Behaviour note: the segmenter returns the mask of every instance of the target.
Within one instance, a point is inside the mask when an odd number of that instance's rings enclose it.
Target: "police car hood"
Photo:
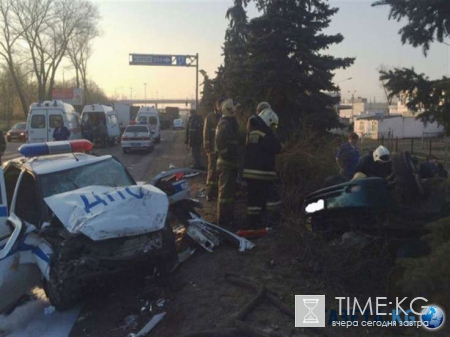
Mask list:
[[[116,188],[103,186],[91,186],[51,196],[44,199],[49,207],[71,234],[82,233],[95,241],[131,236],[135,236],[160,230],[164,227],[169,204],[166,194],[152,185],[133,186]]]

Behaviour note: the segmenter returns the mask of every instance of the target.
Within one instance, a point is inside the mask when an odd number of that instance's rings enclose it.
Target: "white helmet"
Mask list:
[[[269,128],[273,125],[278,125],[279,120],[277,115],[271,108],[267,108],[260,112],[258,116],[262,119]]]
[[[385,147],[380,145],[373,153],[373,158],[375,162],[379,161],[380,162],[389,162],[390,160],[390,154],[389,150]]]
[[[223,116],[227,117],[232,116],[234,116],[236,109],[240,104],[236,102],[232,99],[227,99],[225,100],[224,100],[221,106]]]
[[[258,114],[262,112],[263,110],[267,108],[271,108],[270,104],[267,102],[264,101],[259,103],[256,109],[257,113]]]

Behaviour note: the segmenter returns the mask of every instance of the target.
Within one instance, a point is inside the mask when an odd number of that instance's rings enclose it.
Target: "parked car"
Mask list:
[[[71,307],[79,301],[85,291],[106,280],[121,273],[126,275],[136,270],[140,275],[167,274],[178,262],[174,235],[170,222],[187,223],[200,205],[197,201],[190,199],[189,184],[181,175],[171,180],[174,175],[171,171],[158,174],[150,184],[137,184],[122,164],[111,155],[95,156],[80,152],[92,150],[92,143],[86,140],[69,141],[22,145],[18,151],[25,157],[8,161],[0,171],[0,308],[29,289],[21,289],[40,275],[46,295],[52,305],[61,310]]]
[[[6,134],[6,140],[9,142],[16,140],[23,142],[25,142],[27,139],[26,122],[22,122],[14,125]]]
[[[150,129],[148,125],[129,125],[125,130],[122,136],[121,142],[122,146],[123,153],[126,154],[134,150],[143,150],[149,153],[153,151],[154,147],[154,141]]]
[[[183,120],[181,119],[175,119],[173,122],[173,126],[171,127],[175,130],[182,129],[184,129]]]

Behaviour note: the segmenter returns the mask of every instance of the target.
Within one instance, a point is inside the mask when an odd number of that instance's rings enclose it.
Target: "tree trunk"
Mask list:
[[[8,61],[8,67],[16,89],[19,97],[23,113],[24,113],[25,119],[28,115],[28,110],[29,108],[27,103],[28,103],[24,93],[23,89],[15,71],[14,66],[11,62]]]

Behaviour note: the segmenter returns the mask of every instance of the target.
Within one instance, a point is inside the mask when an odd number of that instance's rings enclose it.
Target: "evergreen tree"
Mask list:
[[[403,68],[392,71],[380,71],[380,80],[385,81],[391,97],[397,96],[405,98],[406,104],[411,111],[418,112],[417,118],[421,119],[424,123],[435,121],[444,126],[448,135],[450,135],[450,79],[445,76],[441,79],[431,80],[423,74],[418,74],[412,69]],[[408,19],[408,23],[398,31],[403,43],[408,43],[416,47],[421,45],[426,56],[430,43],[437,41],[445,44],[444,39],[450,35],[450,0],[378,0],[372,6],[387,5],[391,6],[389,19],[393,18],[398,21],[403,18]]]
[[[445,38],[450,35],[450,0],[380,0],[373,3],[372,6],[390,5],[390,11],[389,18],[399,21],[406,18],[409,22],[399,30],[403,44],[408,43],[415,47],[422,46],[425,55],[429,49],[430,43],[437,41],[443,43]]]
[[[333,44],[340,43],[343,39],[342,34],[326,35],[321,32],[329,26],[330,18],[339,10],[320,0],[258,0],[257,4],[263,15],[251,21],[249,27],[249,41],[248,45],[250,78],[254,97],[268,100],[279,115],[281,124],[287,129],[296,128],[302,120],[322,130],[336,126],[338,122],[338,117],[332,106],[337,103],[337,98],[329,96],[326,92],[338,90],[332,82],[333,71],[350,66],[354,62],[354,58],[338,58],[322,53]]]

